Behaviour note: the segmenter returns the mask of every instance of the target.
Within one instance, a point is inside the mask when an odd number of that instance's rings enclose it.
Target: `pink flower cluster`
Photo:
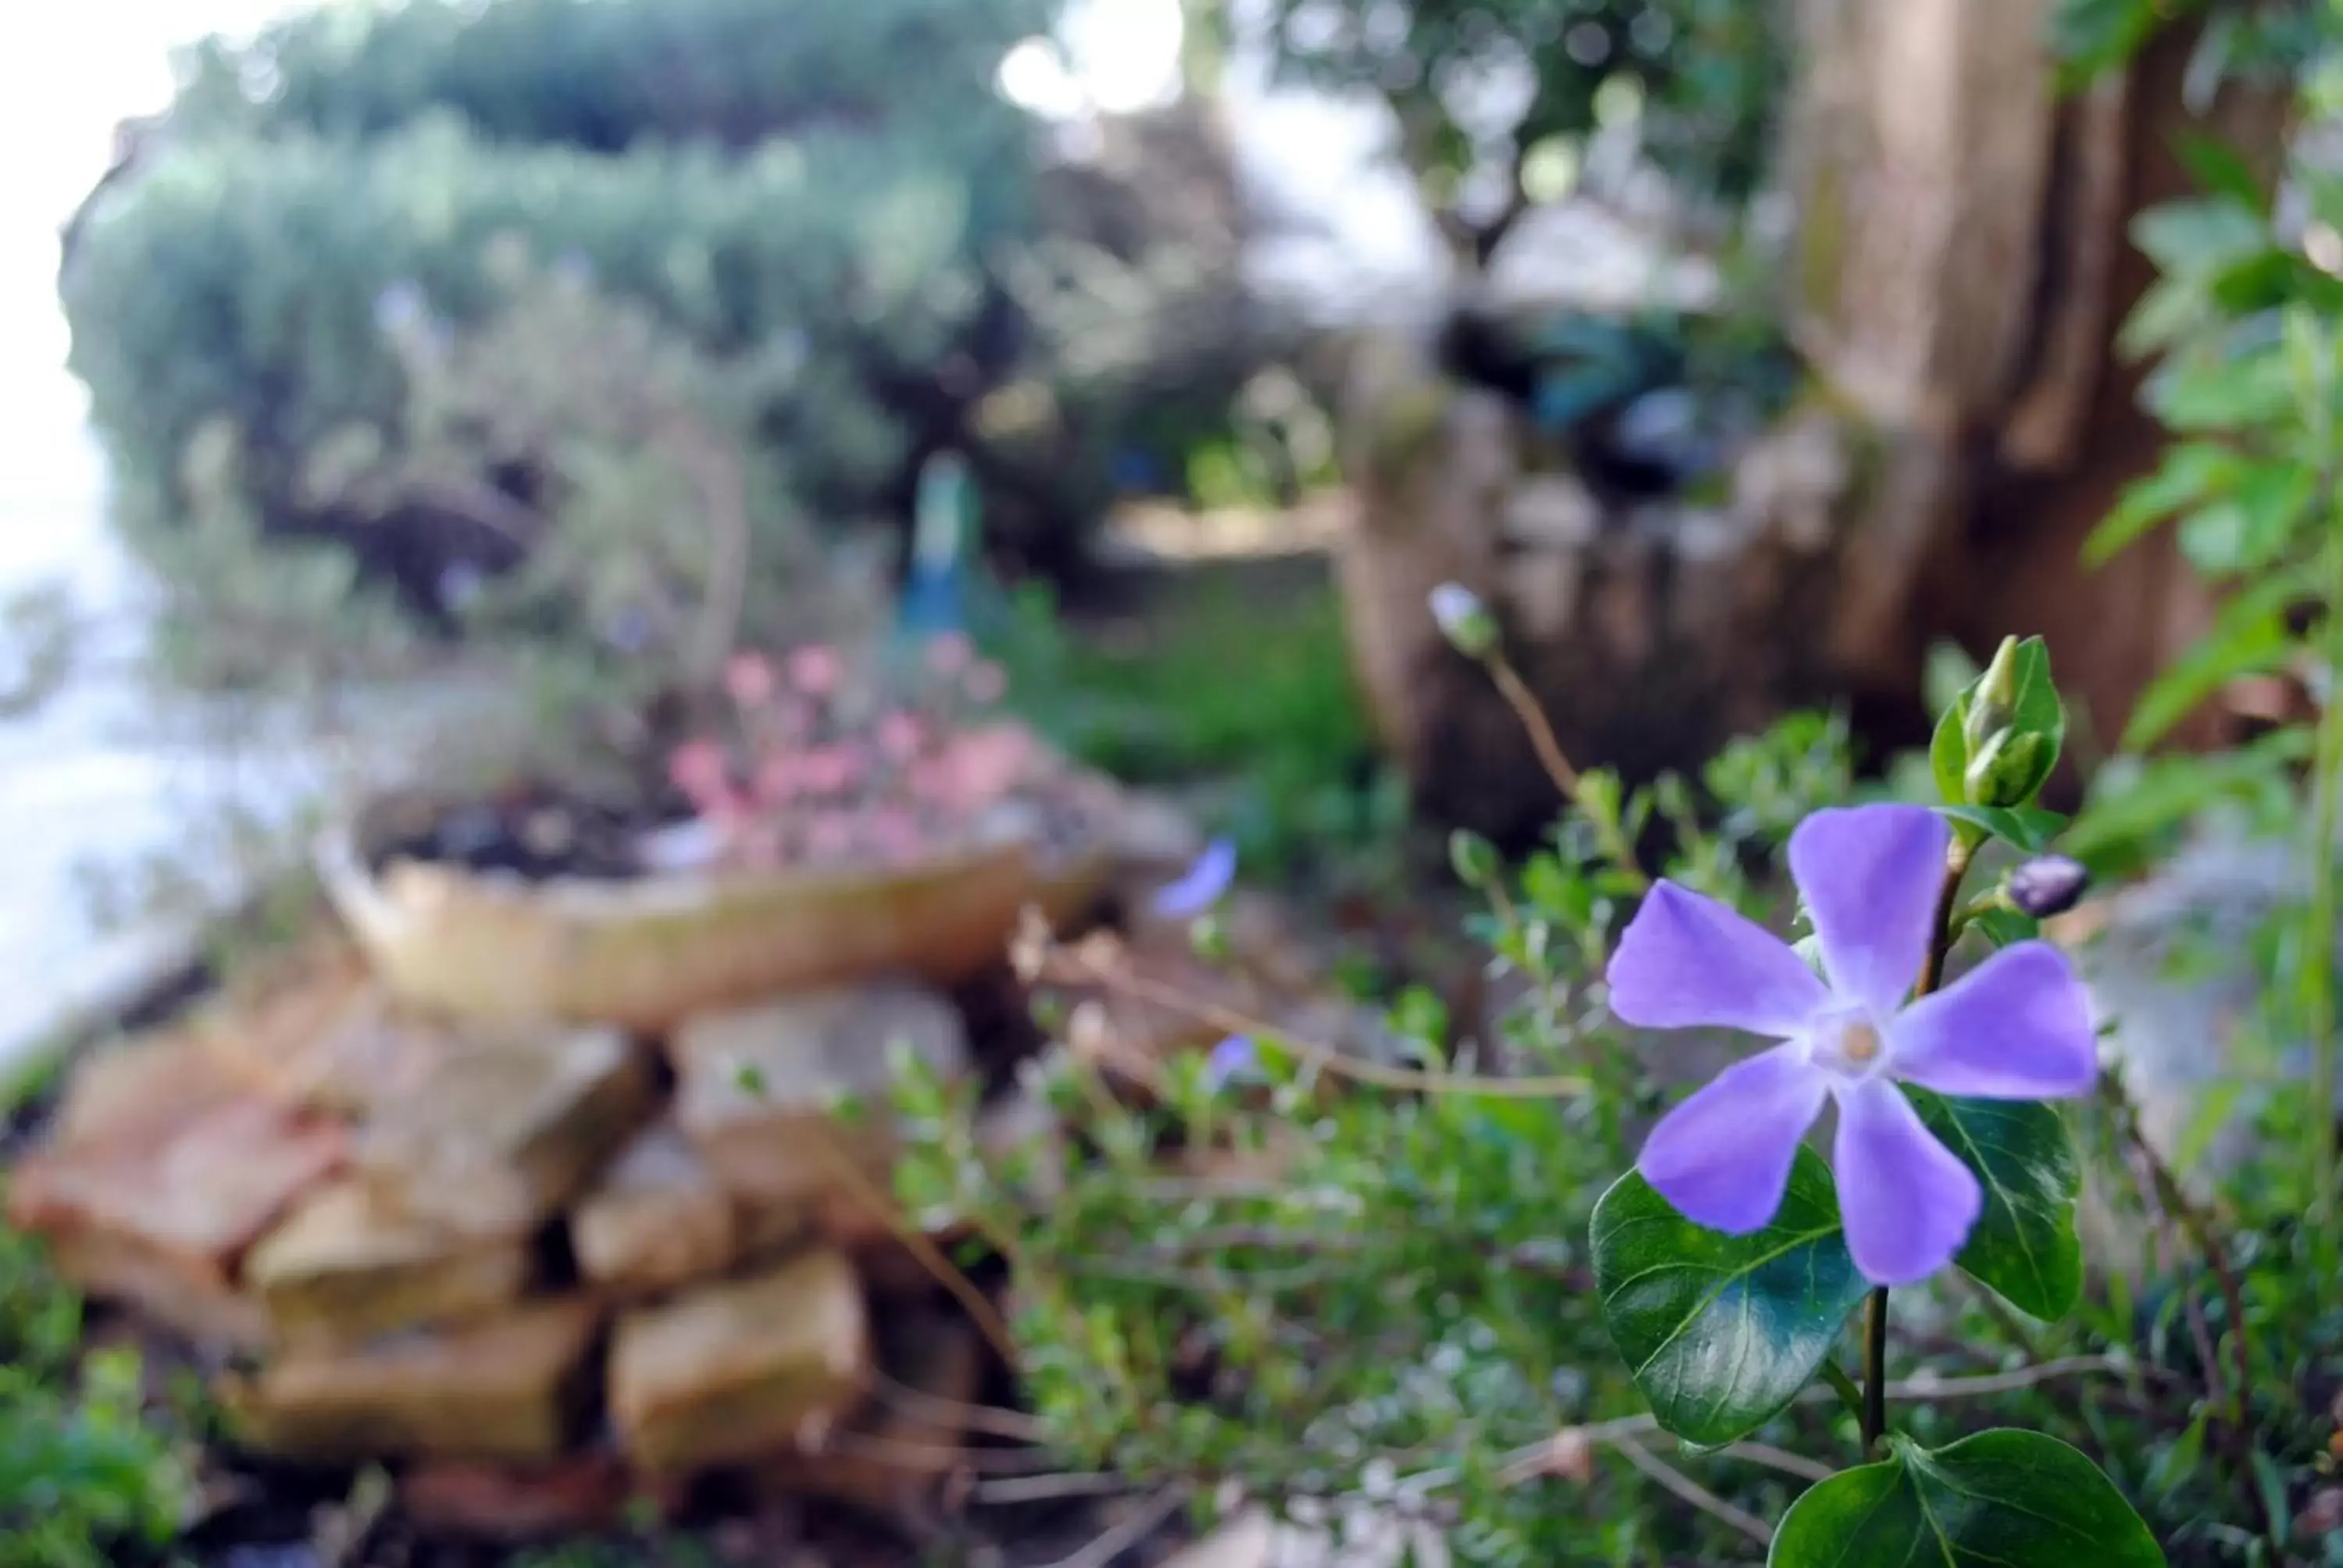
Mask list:
[[[800,647],[778,661],[754,651],[735,655],[725,674],[735,733],[690,740],[671,755],[669,777],[699,815],[721,832],[727,861],[742,866],[904,864],[952,846],[983,813],[1036,779],[1042,756],[1029,729],[983,712],[1006,692],[1001,667],[978,658],[966,638],[947,634],[925,649],[922,688],[908,700],[884,704],[856,692],[840,651],[825,646]]]

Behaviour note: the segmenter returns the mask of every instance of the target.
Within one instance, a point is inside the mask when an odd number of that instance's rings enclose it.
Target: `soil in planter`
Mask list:
[[[628,809],[578,797],[546,783],[531,782],[514,787],[488,799],[448,807],[413,823],[401,823],[370,847],[369,864],[377,874],[393,860],[410,859],[460,866],[476,872],[513,874],[536,881],[564,876],[615,879],[645,874],[639,846],[645,833],[679,819],[649,807]]]

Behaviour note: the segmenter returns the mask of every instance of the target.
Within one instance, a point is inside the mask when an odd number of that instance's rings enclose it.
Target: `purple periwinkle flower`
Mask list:
[[[1222,1088],[1235,1075],[1257,1066],[1258,1057],[1255,1042],[1249,1036],[1235,1034],[1225,1038],[1213,1047],[1207,1059],[1204,1074],[1206,1084],[1215,1090]]]
[[[1233,881],[1238,857],[1233,841],[1224,838],[1212,839],[1185,873],[1156,892],[1151,902],[1152,911],[1160,918],[1170,920],[1189,920],[1206,912],[1224,895]]]
[[[1977,1178],[1926,1128],[1897,1081],[1955,1096],[2029,1101],[2086,1093],[2097,1080],[2097,1043],[2087,994],[2061,952],[2044,941],[2012,944],[1943,990],[1907,1002],[1932,943],[1951,829],[1938,814],[1914,806],[1881,805],[1817,810],[1798,826],[1789,842],[1790,870],[1811,914],[1827,980],[1820,979],[1785,943],[1724,905],[1664,880],[1655,886],[1624,932],[1608,971],[1613,1012],[1639,1028],[1736,1028],[1783,1042],[1727,1069],[1664,1117],[1646,1141],[1637,1168],[1687,1218],[1718,1231],[1742,1235],[1765,1227],[1779,1209],[1797,1146],[1828,1099],[1838,1110],[1833,1161],[1847,1242],[1857,1269],[1876,1285],[1915,1283],[1948,1264],[1966,1239],[1983,1201]]]

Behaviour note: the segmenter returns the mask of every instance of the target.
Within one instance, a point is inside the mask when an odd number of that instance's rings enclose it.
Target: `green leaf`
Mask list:
[[[2087,84],[2102,73],[2126,62],[2155,30],[2162,13],[2153,0],[2063,0],[2050,11],[2048,25],[2052,55],[2058,63],[2061,85],[2069,91]]]
[[[2135,869],[2156,838],[2218,799],[2252,799],[2264,790],[2286,788],[2289,770],[2308,757],[2312,738],[2306,729],[2278,729],[2232,751],[2204,756],[2172,756],[2140,759],[2120,789],[2102,785],[2116,770],[2111,764],[2094,782],[2093,796],[2063,839],[2062,848],[2101,877]]]
[[[2195,133],[2181,136],[2177,150],[2186,167],[2208,192],[2245,206],[2251,212],[2258,214],[2268,203],[2260,181],[2235,149],[2217,139]]]
[[[2241,350],[2234,357],[2205,363],[2166,363],[2152,378],[2147,390],[2155,411],[2174,429],[2188,432],[2238,429],[2283,420],[2293,411],[2294,393],[2283,357],[2269,347]]]
[[[2008,908],[1988,908],[1979,912],[1970,923],[1996,949],[2038,938],[2041,933],[2041,921],[2036,918]]]
[[[1932,738],[1929,757],[1931,773],[1942,800],[1957,803],[1965,799],[1965,776],[1969,757],[1965,731],[1969,707],[1968,694],[1965,691],[1943,710]]]
[[[2117,356],[2127,364],[2147,360],[2179,343],[2203,326],[2213,311],[2201,284],[2192,278],[2176,275],[2161,277],[2149,286],[2119,327],[2116,340]]]
[[[1641,1175],[1631,1172],[1614,1185],[1596,1205],[1590,1229],[1598,1297],[1613,1340],[1664,1430],[1697,1445],[1723,1445],[1753,1432],[1791,1402],[1832,1352],[1844,1320],[1868,1289],[1844,1244],[1835,1191],[1823,1161],[1803,1146],[1796,1154],[1784,1201],[1772,1224],[1750,1235],[1732,1236],[1705,1229],[1679,1214]]]
[[[1805,1492],[1784,1517],[1767,1560],[1770,1568],[2161,1568],[2166,1559],[2150,1532],[2105,1475],[2075,1449],[2040,1433],[2006,1429],[1984,1432],[1932,1452],[1898,1440],[1893,1460],[1844,1471]]]
[[[2170,1495],[2181,1483],[2195,1477],[2201,1463],[2206,1432],[2211,1412],[2208,1407],[2200,1410],[2182,1433],[2165,1447],[2150,1467],[2145,1484],[2147,1493],[2159,1498]]]
[[[2096,528],[2084,544],[2085,563],[2095,567],[2104,563],[2159,522],[2229,487],[2244,465],[2241,457],[2220,443],[2198,441],[2173,447],[2155,471],[2126,487],[2113,511]]]
[[[2306,573],[2288,572],[2258,583],[2225,605],[2211,629],[2159,675],[2140,696],[2121,739],[2122,750],[2146,750],[2234,678],[2274,669],[2283,663],[2293,646],[2284,613],[2300,594],[2316,587]]]
[[[2164,272],[2204,276],[2265,253],[2273,246],[2268,226],[2256,208],[2227,196],[2166,202],[2141,212],[2130,224],[2131,239]]]
[[[2316,493],[2317,475],[2307,464],[2268,463],[2246,467],[2230,494],[2216,499],[2183,520],[2178,537],[2182,551],[2200,572],[2216,577],[2253,571],[2278,558],[2291,540],[2295,527]]]
[[[1946,818],[1971,824],[2027,853],[2041,853],[2066,828],[2068,819],[2060,813],[2036,807],[2002,808],[1946,803],[1936,809]]]
[[[1905,1089],[1927,1128],[1976,1174],[1984,1190],[1984,1207],[1956,1261],[1962,1270],[2027,1314],[2048,1322],[2071,1311],[2081,1289],[2082,1256],[2073,1215],[2081,1183],[2080,1167],[2063,1120],[2054,1108],[2039,1102],[1946,1098],[1908,1084]]]

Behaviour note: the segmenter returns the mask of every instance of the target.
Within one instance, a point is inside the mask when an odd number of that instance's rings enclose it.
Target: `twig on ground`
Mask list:
[[[1021,1360],[1013,1336],[984,1292],[903,1215],[896,1204],[874,1184],[848,1151],[840,1145],[826,1124],[817,1120],[808,1121],[812,1141],[825,1161],[856,1201],[881,1220],[927,1272],[952,1295],[1004,1362],[1013,1369]]]
[[[1117,1523],[1080,1550],[1051,1564],[1047,1568],[1106,1568],[1165,1521],[1184,1501],[1188,1493],[1183,1486],[1166,1487],[1145,1501],[1132,1514]]]
[[[887,1375],[884,1372],[874,1368],[869,1376],[872,1390],[884,1401],[908,1412],[1014,1441],[1039,1444],[1045,1440],[1041,1423],[1032,1416],[1018,1411],[943,1398],[910,1387]]]
[[[1732,1443],[1718,1452],[1719,1457],[1738,1459],[1818,1483],[1838,1473],[1832,1466],[1768,1444],[1748,1442]]]
[[[1765,1522],[1729,1503],[1653,1455],[1632,1440],[1618,1437],[1607,1444],[1644,1475],[1684,1502],[1730,1525],[1761,1545],[1771,1545],[1774,1531]]]
[[[1044,1451],[1027,1448],[971,1449],[963,1446],[905,1441],[870,1433],[834,1430],[809,1452],[852,1456],[913,1472],[942,1472],[951,1470],[1014,1476],[1045,1474],[1055,1461]]]
[[[979,1483],[971,1493],[980,1501],[999,1503],[1027,1502],[1131,1491],[1132,1483],[1122,1476],[1106,1473],[1064,1473],[995,1479]]]
[[[1569,1099],[1587,1092],[1587,1081],[1579,1075],[1512,1079],[1429,1072],[1384,1065],[1289,1034],[1278,1025],[1209,1000],[1192,998],[1179,989],[1131,971],[1128,966],[1108,963],[1080,949],[1057,946],[1044,961],[1042,977],[1061,984],[1091,984],[1181,1013],[1229,1034],[1272,1040],[1321,1071],[1355,1081],[1403,1091],[1525,1099]]]
[[[2095,1355],[2068,1357],[2003,1373],[1949,1378],[1922,1374],[1886,1385],[1886,1392],[1896,1399],[1940,1401],[1988,1396],[2019,1391],[2066,1377],[2102,1374],[2130,1376],[2141,1370],[2128,1356]],[[1612,1443],[1660,1430],[1655,1417],[1646,1413],[1565,1429],[1551,1437],[1506,1454],[1498,1473],[1505,1484],[1520,1484],[1554,1472],[1555,1457],[1564,1442]],[[1410,1478],[1409,1486],[1428,1491],[1454,1482],[1457,1473],[1445,1467]],[[1725,1451],[1755,1462],[1766,1462],[1781,1451],[1746,1442]],[[1802,1392],[1795,1402],[1805,1405],[1838,1397],[1830,1388],[1816,1384]],[[1781,1455],[1832,1474],[1835,1473],[1795,1455]]]

